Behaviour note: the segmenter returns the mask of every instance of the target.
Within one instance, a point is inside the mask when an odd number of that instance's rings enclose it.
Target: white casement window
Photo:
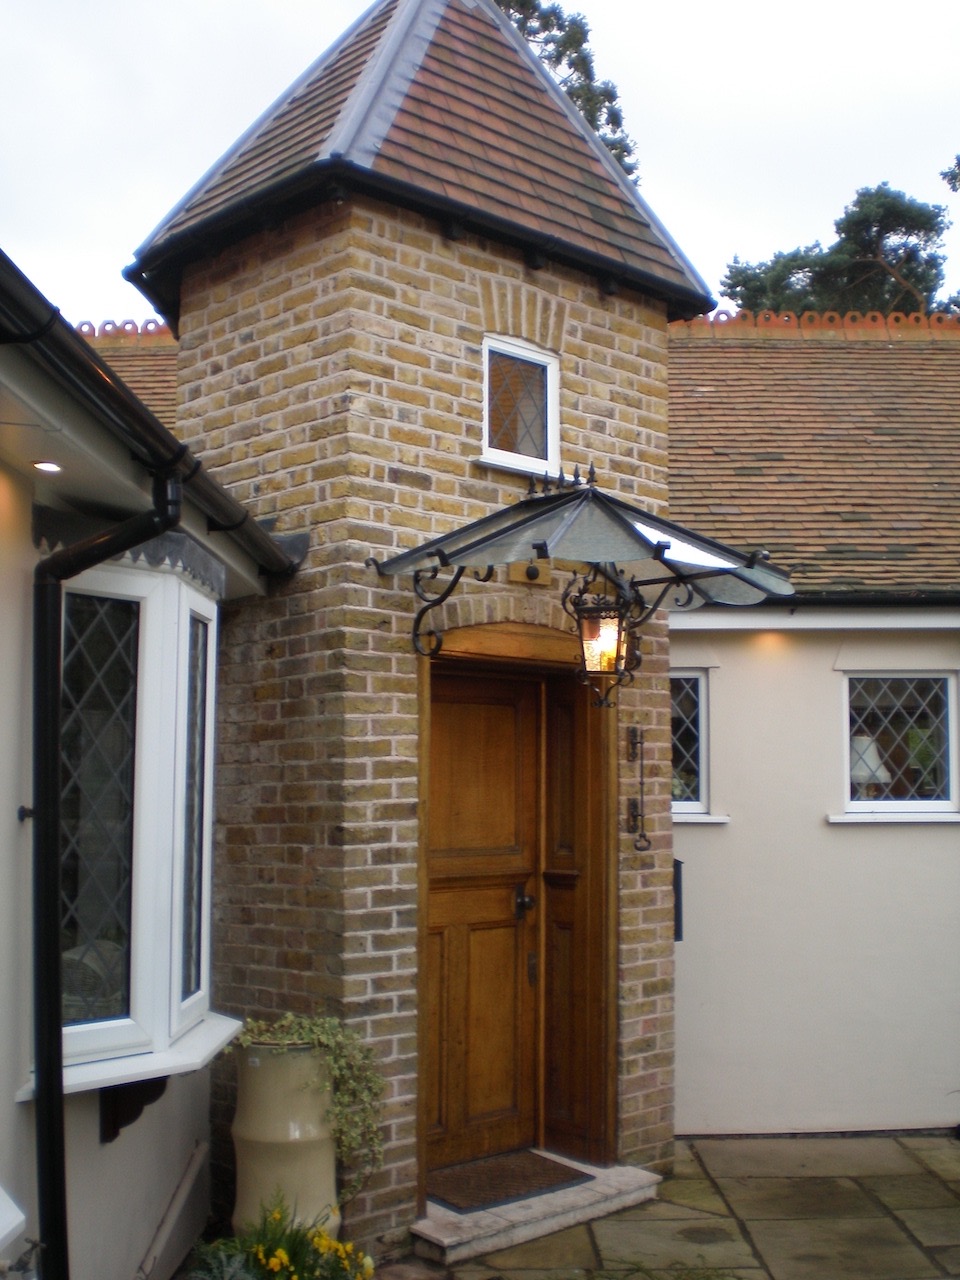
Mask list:
[[[846,675],[847,712],[846,791],[848,813],[944,813],[958,810],[956,731],[956,673],[866,673]]]
[[[709,809],[707,762],[707,672],[693,670],[675,670],[670,676],[672,751],[672,807],[674,815],[707,813]]]
[[[560,469],[559,392],[559,362],[556,356],[518,339],[488,336],[483,343],[484,387],[483,460],[490,464],[539,476],[546,474],[556,476]]]
[[[107,565],[71,580],[64,595],[61,824],[62,894],[61,918],[64,1055],[67,1065],[143,1054],[166,1055],[193,1031],[193,1053],[209,1008],[209,925],[212,799],[212,751],[217,605],[177,573]],[[226,1032],[222,1024],[211,1034],[215,1040]]]

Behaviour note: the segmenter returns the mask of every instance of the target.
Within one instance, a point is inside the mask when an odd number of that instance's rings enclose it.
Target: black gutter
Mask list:
[[[690,319],[713,309],[715,302],[708,294],[663,279],[657,272],[628,267],[623,261],[584,249],[555,238],[549,239],[514,222],[465,203],[426,193],[418,185],[376,174],[339,156],[315,163],[310,170],[261,188],[236,206],[230,206],[154,247],[149,246],[123,272],[124,278],[137,287],[176,331],[179,321],[180,280],[184,264],[210,256],[226,246],[325,201],[354,193],[393,203],[434,220],[496,239],[517,248],[536,251],[559,263],[658,298],[669,305],[668,319]]]
[[[93,537],[58,550],[37,564],[34,574],[33,843],[33,980],[36,1134],[40,1269],[43,1280],[69,1280],[69,1265],[62,1041],[60,792],[61,774],[62,582],[135,547],[178,525],[182,507],[182,487],[178,477],[153,477],[153,508]]]
[[[206,518],[209,532],[224,532],[252,558],[264,574],[277,579],[289,576],[296,570],[303,549],[298,546],[293,555],[250,516],[248,511],[203,470],[201,463],[136,397],[6,256],[0,251],[0,342],[19,345],[21,350],[91,413],[148,471],[177,476],[189,489],[190,501]]]
[[[153,508],[44,558],[35,568],[34,611],[33,809],[22,814],[34,816],[33,871],[34,1034],[38,1211],[42,1249],[40,1271],[45,1280],[69,1280],[64,1120],[60,930],[60,759],[62,582],[155,537],[181,521],[183,485],[189,485],[191,502],[206,518],[209,531],[222,531],[274,580],[291,576],[306,548],[301,539],[290,552],[248,516],[248,512],[201,469],[200,461],[146,408],[0,250],[0,344],[16,346],[41,374],[65,390],[153,476]]]
[[[851,610],[868,609],[910,608],[960,608],[960,590],[948,590],[944,591],[917,589],[892,590],[851,588],[847,590],[804,591],[800,589],[787,601],[780,599],[768,599],[757,603],[754,608],[788,607],[792,613],[801,607],[818,608],[838,608]]]

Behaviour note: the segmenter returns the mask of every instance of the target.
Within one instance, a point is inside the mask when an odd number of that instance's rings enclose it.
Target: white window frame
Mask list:
[[[706,668],[686,667],[671,669],[669,673],[670,679],[688,679],[695,678],[698,682],[699,753],[698,760],[700,799],[696,801],[688,800],[671,800],[673,817],[687,817],[710,814],[709,761],[709,672]],[[672,727],[671,723],[671,754],[673,742]],[[672,691],[671,687],[671,722],[672,718]]]
[[[957,672],[943,669],[899,669],[850,669],[843,672],[844,813],[853,816],[871,816],[879,820],[928,815],[950,815],[960,813],[960,776],[958,772],[957,746],[958,740],[957,710],[958,706]],[[859,800],[851,798],[850,705],[851,681],[861,679],[942,679],[946,681],[948,773],[948,798],[943,800],[888,798],[867,798]]]
[[[133,889],[130,950],[130,1011],[128,1017],[64,1026],[64,1064],[86,1064],[136,1055],[169,1055],[176,1042],[201,1023],[209,1013],[210,875],[213,795],[212,791],[217,605],[174,571],[137,569],[110,565],[90,570],[67,583],[66,592],[140,602],[133,828]],[[206,732],[204,770],[204,870],[201,935],[203,961],[201,990],[185,1002],[181,998],[180,956],[182,952],[187,691],[189,620],[195,615],[207,624]],[[143,1079],[152,1072],[141,1061],[132,1074]],[[194,1067],[198,1041],[211,1038],[195,1034],[190,1052]],[[228,1028],[219,1024],[213,1038],[220,1041]],[[213,1016],[217,1023],[234,1022]]]
[[[482,461],[489,465],[540,477],[546,474],[555,477],[560,473],[559,362],[557,355],[518,338],[487,334],[483,340],[483,428]],[[489,404],[490,400],[489,369],[491,351],[542,366],[546,371],[546,458],[536,458],[491,447],[490,439]]]

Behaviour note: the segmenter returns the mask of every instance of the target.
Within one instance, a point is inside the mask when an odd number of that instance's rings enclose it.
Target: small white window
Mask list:
[[[62,868],[62,977],[65,1062],[87,1062],[138,1053],[163,1053],[203,1018],[209,1007],[209,921],[213,709],[217,605],[176,574],[109,566],[87,572],[70,583],[64,599],[61,830]]]
[[[484,341],[484,423],[483,460],[491,464],[526,473],[558,475],[560,468],[559,397],[559,362],[556,356],[516,339],[488,337]]]
[[[707,813],[709,809],[706,750],[707,745],[706,726],[707,711],[706,698],[707,680],[703,671],[674,671],[670,677],[671,700],[672,764],[672,806],[674,814]]]
[[[953,674],[866,673],[847,676],[848,731],[847,756],[847,808],[849,812],[919,811],[940,812],[957,810],[955,723],[955,678]]]

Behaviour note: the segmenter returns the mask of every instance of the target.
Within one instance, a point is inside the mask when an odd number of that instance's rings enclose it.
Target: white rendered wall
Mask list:
[[[32,1059],[32,1003],[31,900],[33,823],[18,821],[18,806],[32,804],[32,588],[37,554],[31,542],[31,496],[30,489],[0,465],[0,654],[0,943],[0,1192],[0,1240],[6,1240],[0,1259],[14,1260],[27,1238],[38,1237],[34,1103],[14,1101],[15,1094],[28,1082]],[[99,1093],[71,1094],[65,1102],[71,1271],[77,1277],[134,1277],[196,1152],[208,1139],[209,1072],[200,1071],[169,1081],[164,1097],[153,1104],[111,1144],[99,1143]],[[206,1161],[170,1226],[169,1239],[188,1247],[205,1223],[209,1202]],[[163,1280],[172,1273],[168,1248],[161,1270],[154,1270],[150,1280]]]
[[[208,1140],[209,1073],[204,1070],[189,1075],[170,1077],[163,1097],[146,1107],[141,1116],[111,1143],[100,1145],[98,1092],[69,1096],[66,1109],[66,1138],[68,1157],[68,1204],[71,1274],[80,1277],[135,1277],[168,1208],[174,1200],[181,1180],[188,1173],[192,1152]],[[179,1208],[172,1231],[181,1238],[183,1247],[172,1263],[177,1265],[205,1226],[209,1205],[208,1171],[204,1160],[203,1176],[192,1184],[185,1203]],[[162,1274],[152,1273],[149,1280],[168,1280],[171,1267]]]
[[[20,1212],[27,1216],[24,1230],[8,1241],[0,1256],[12,1261],[24,1245],[23,1234],[36,1235],[35,1204],[35,1175],[32,1108],[15,1104],[13,1097],[26,1078],[31,1058],[31,879],[32,823],[18,821],[18,807],[31,804],[32,783],[31,774],[32,571],[35,557],[30,539],[31,506],[29,490],[0,466],[0,652],[4,656],[0,666],[0,1186],[13,1203],[4,1200],[0,1237],[9,1235],[3,1224],[19,1225]]]
[[[844,812],[844,665],[852,658],[881,664],[897,660],[904,670],[960,665],[958,633],[697,632],[686,629],[670,636],[673,667],[709,667],[711,811],[730,820],[718,825],[674,823],[675,853],[683,864],[684,941],[677,943],[677,1133],[772,1133],[954,1126],[960,1119],[960,826],[944,824],[830,824],[827,817]]]

